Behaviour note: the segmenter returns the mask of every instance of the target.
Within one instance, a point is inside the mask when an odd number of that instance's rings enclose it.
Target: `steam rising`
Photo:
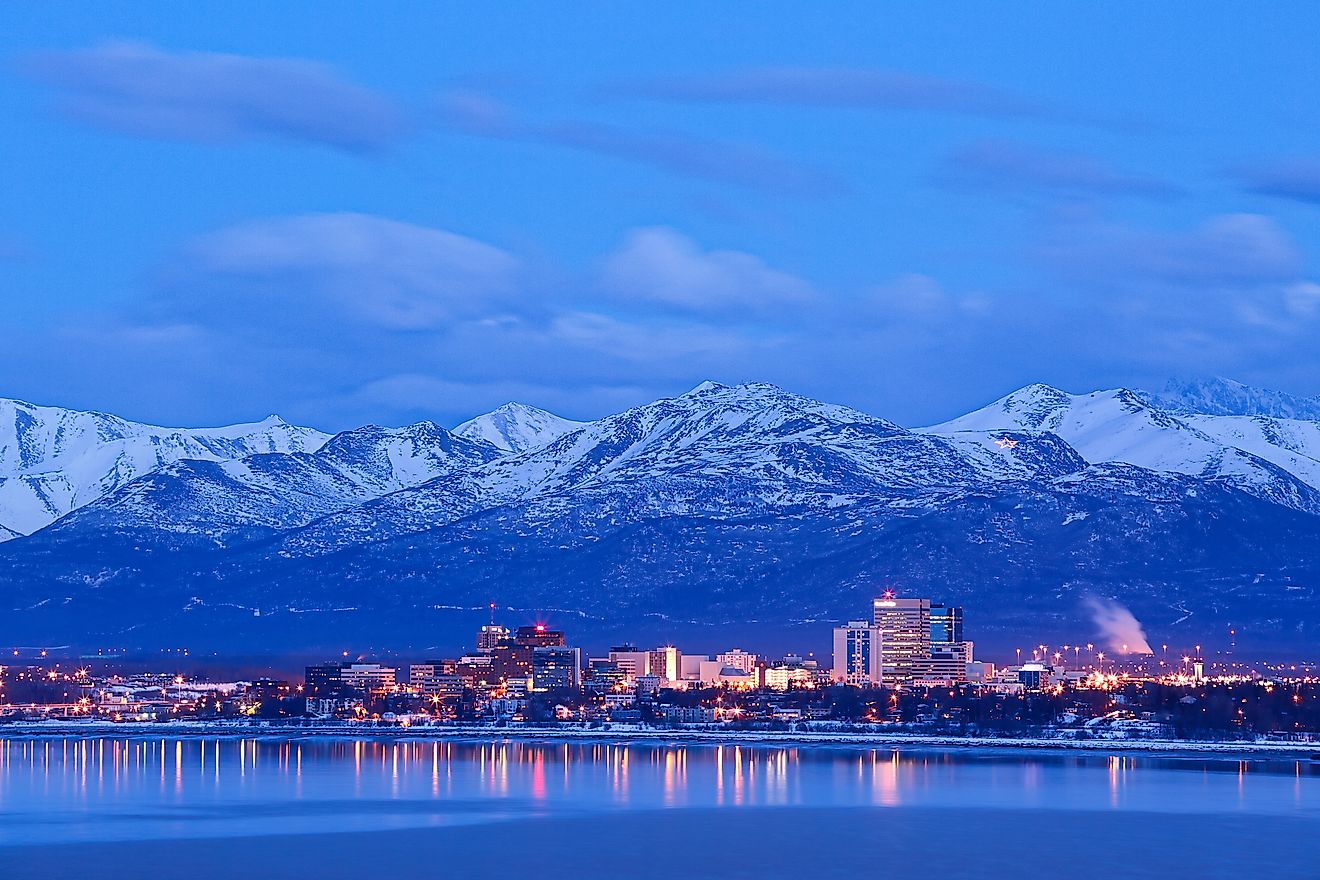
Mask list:
[[[1106,641],[1109,649],[1117,653],[1144,654],[1153,654],[1141,624],[1127,608],[1116,602],[1089,597],[1084,600],[1101,637]]]

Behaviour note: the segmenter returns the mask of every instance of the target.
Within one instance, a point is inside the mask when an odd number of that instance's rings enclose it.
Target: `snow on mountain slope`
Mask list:
[[[386,644],[434,645],[434,621],[456,609],[483,608],[493,595],[515,607],[645,628],[664,621],[782,625],[842,619],[886,582],[918,595],[934,591],[968,608],[983,633],[1037,631],[1072,637],[1087,626],[1081,596],[1113,596],[1151,624],[1192,636],[1228,628],[1313,645],[1320,630],[1320,518],[1304,511],[1315,491],[1250,449],[1304,456],[1315,440],[1312,426],[1270,418],[1177,416],[1124,391],[1075,396],[1042,386],[1023,390],[945,434],[909,431],[882,419],[757,384],[730,387],[709,384],[585,425],[541,447],[512,455],[459,437],[442,457],[446,433],[431,425],[346,432],[312,454],[263,454],[225,462],[182,462],[156,470],[37,533],[0,546],[0,638],[7,643],[64,643],[97,635],[100,644],[298,645],[321,650],[355,631]],[[1089,464],[1066,440],[1067,434],[1111,459]],[[1158,462],[1169,470],[1152,470],[1124,458]]]
[[[940,491],[969,491],[996,481],[1052,477],[1082,469],[1086,463],[1058,438],[1045,435],[1011,450],[996,447],[989,438],[961,437],[955,440],[911,432],[885,420],[843,407],[810,400],[766,384],[727,386],[705,383],[682,396],[662,399],[586,425],[538,449],[498,459],[443,480],[433,481],[327,518],[287,538],[293,552],[312,553],[432,528],[502,505],[523,505],[542,518],[573,515],[579,504],[604,505],[612,522],[634,521],[652,516],[699,515],[721,518],[766,515],[799,515],[812,510],[830,510],[880,498],[901,502]]]
[[[200,535],[218,539],[247,529],[273,530],[295,528],[317,518],[460,469],[490,461],[502,454],[490,444],[458,437],[429,421],[398,429],[369,426],[335,435],[314,453],[263,453],[225,461],[183,461],[162,467],[66,517],[51,528],[56,533],[127,530]]]
[[[1194,414],[1224,416],[1263,416],[1275,418],[1315,421],[1320,420],[1320,398],[1299,396],[1250,386],[1231,380],[1218,377],[1214,378],[1170,382],[1163,391],[1144,395],[1149,403],[1176,414]]]
[[[1186,415],[1179,417],[1182,421],[1226,446],[1230,446],[1270,462],[1299,478],[1310,486],[1320,488],[1320,422],[1289,419],[1279,419],[1263,416],[1230,416]]]
[[[506,452],[520,453],[543,446],[580,427],[587,423],[568,420],[537,408],[517,403],[508,403],[490,412],[467,421],[452,429],[455,435],[473,440],[485,441]]]
[[[330,436],[312,429],[290,425],[273,416],[259,423],[200,429],[168,428],[131,422],[111,415],[34,405],[20,401],[0,399],[0,519],[10,531],[33,533],[68,512],[93,501],[133,479],[166,464],[186,459],[220,461],[263,452],[298,452],[318,449]]]
[[[966,432],[993,432],[997,430],[1046,431],[1059,435],[1090,463],[1123,462],[1156,471],[1222,479],[1253,494],[1309,512],[1320,512],[1320,424],[1244,416],[1177,415],[1152,405],[1145,394],[1122,389],[1073,395],[1045,385],[1030,385],[970,414],[923,430],[935,435],[954,438]]]

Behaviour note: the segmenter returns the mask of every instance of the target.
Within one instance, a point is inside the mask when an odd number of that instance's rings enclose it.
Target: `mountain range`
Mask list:
[[[0,537],[13,537],[37,531],[72,510],[89,503],[158,468],[181,460],[224,461],[258,453],[291,453],[315,451],[329,436],[313,429],[291,426],[274,415],[259,423],[208,429],[165,428],[137,423],[106,414],[32,405],[21,401],[0,399]]]
[[[0,643],[310,650],[343,644],[406,647],[462,642],[493,599],[512,617],[547,616],[583,634],[730,639],[804,636],[823,644],[829,622],[857,615],[883,586],[963,604],[971,632],[986,645],[1093,638],[1085,600],[1110,598],[1131,607],[1157,641],[1215,644],[1233,626],[1240,642],[1277,648],[1313,643],[1320,626],[1315,587],[1320,551],[1320,402],[1214,380],[1173,384],[1159,393],[1122,389],[1078,395],[1034,384],[947,423],[915,430],[849,408],[808,399],[767,384],[708,384],[589,423],[573,422],[523,404],[509,404],[449,431],[428,421],[402,428],[363,427],[332,436],[278,421],[208,430],[162,429],[95,414],[0,401],[0,540],[0,635]]]

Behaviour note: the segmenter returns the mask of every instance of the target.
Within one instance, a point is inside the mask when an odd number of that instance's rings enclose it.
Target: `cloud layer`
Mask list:
[[[123,42],[22,56],[19,67],[68,116],[108,130],[190,143],[243,145],[232,152],[105,141],[22,115],[32,85],[12,81],[17,168],[2,227],[28,246],[0,248],[9,311],[0,317],[2,392],[58,401],[72,388],[92,407],[151,399],[149,418],[218,421],[217,400],[332,426],[417,417],[456,418],[516,396],[584,417],[711,379],[765,379],[907,422],[933,422],[1032,380],[1081,390],[1107,384],[1163,384],[1169,374],[1212,373],[1314,392],[1320,375],[1311,347],[1320,321],[1320,294],[1308,210],[1320,201],[1320,164],[1307,156],[1306,130],[1280,130],[1280,147],[1299,157],[1232,164],[1272,123],[1275,101],[1232,106],[1202,76],[1161,91],[1022,40],[1009,55],[944,47],[927,59],[945,73],[788,63],[811,55],[808,44],[755,53],[782,63],[724,70],[695,43],[671,58],[639,44],[565,56],[567,31],[516,49],[518,33],[473,48],[481,53],[372,52],[353,41],[352,52],[391,86],[439,96],[413,105],[317,61],[256,55],[272,36],[246,40],[237,30],[225,36],[236,55]],[[1118,114],[1151,114],[1171,123],[1140,138],[1089,110],[1100,96]],[[370,163],[288,149],[280,143],[377,157]],[[921,40],[888,57],[921,59]],[[346,51],[320,34],[302,44]],[[503,78],[463,68],[488,62]]]
[[[809,284],[793,275],[772,268],[756,256],[736,251],[702,251],[694,242],[670,228],[651,228],[632,231],[622,247],[605,261],[602,275],[605,288],[620,297],[661,304],[698,312],[718,312],[734,309],[758,311],[786,306],[800,306],[809,302],[814,295]]]
[[[1311,158],[1260,162],[1236,167],[1232,173],[1248,190],[1260,194],[1312,204],[1320,204],[1320,159]]]
[[[193,309],[212,313],[217,320],[229,314],[245,326],[286,329],[286,317],[296,323],[307,312],[320,315],[323,321],[348,320],[387,330],[422,330],[440,327],[457,318],[486,314],[514,292],[518,261],[498,248],[452,233],[365,214],[341,213],[305,215],[254,221],[201,236],[187,246],[167,276],[172,288],[193,292]]]
[[[441,99],[441,119],[452,129],[476,136],[549,145],[637,163],[688,176],[753,188],[809,195],[838,195],[845,187],[833,174],[788,159],[760,146],[705,138],[671,130],[641,130],[577,119],[534,122],[520,117],[513,109],[484,94],[465,90],[447,92]]]
[[[327,65],[290,58],[260,58],[211,52],[168,52],[143,43],[118,42],[84,50],[43,52],[26,57],[23,67],[30,77],[57,90],[64,113],[89,124],[140,136],[202,142],[230,142],[255,137],[273,137],[321,144],[357,152],[380,150],[397,141],[407,131],[402,110],[392,98],[346,80]]]
[[[892,69],[832,67],[769,66],[722,71],[703,75],[654,78],[615,85],[609,92],[657,100],[710,103],[743,103],[871,109],[931,111],[1014,118],[1051,118],[1064,115],[1062,110],[1037,100],[978,82],[939,77]]]
[[[1084,389],[1118,363],[1126,376],[1167,377],[1195,357],[1213,372],[1241,373],[1244,366],[1300,353],[1320,321],[1320,287],[1304,275],[1294,243],[1273,221],[1254,215],[1221,215],[1179,232],[1081,221],[1057,227],[1035,256],[1067,283],[956,289],[930,274],[911,273],[852,288],[814,283],[745,251],[709,248],[669,227],[636,228],[585,266],[542,269],[506,249],[453,232],[372,215],[344,213],[267,218],[217,230],[184,243],[160,273],[153,296],[131,309],[64,327],[58,348],[74,347],[100,366],[95,382],[152,389],[188,401],[208,389],[240,387],[291,417],[337,427],[361,422],[436,417],[453,421],[514,397],[584,418],[687,387],[704,378],[771,381],[856,405],[921,388],[957,390],[911,419],[873,404],[872,410],[917,424],[1038,378]],[[42,363],[50,381],[76,386],[90,377],[16,350],[15,361]]]
[[[1005,141],[982,141],[957,150],[946,162],[937,179],[954,185],[995,190],[1026,190],[1065,196],[1129,196],[1163,199],[1179,194],[1178,188],[1154,178],[1123,172],[1092,156],[1080,153],[1042,149]]]

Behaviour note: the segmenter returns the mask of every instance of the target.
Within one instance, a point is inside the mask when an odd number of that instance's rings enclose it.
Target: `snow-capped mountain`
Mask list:
[[[582,427],[584,423],[565,419],[544,410],[518,403],[510,402],[484,415],[476,417],[457,426],[453,431],[455,435],[469,439],[487,442],[504,451],[518,453],[541,447],[570,432]]]
[[[296,527],[375,498],[499,457],[501,452],[487,443],[461,438],[428,421],[402,428],[368,426],[336,435],[313,453],[263,453],[225,461],[183,461],[168,465],[134,481],[58,521],[52,531],[84,533],[96,530],[130,532],[139,537],[154,532],[179,542],[185,536],[222,541]]]
[[[1229,621],[1239,630],[1302,643],[1320,636],[1320,523],[1312,470],[1320,424],[1295,419],[1169,412],[1138,392],[1118,390],[1081,396],[1034,385],[944,426],[912,431],[877,417],[761,384],[702,386],[579,426],[543,442],[519,413],[493,435],[507,450],[424,423],[403,429],[366,428],[339,434],[314,452],[292,451],[166,463],[34,534],[4,543],[0,555],[0,642],[86,639],[89,632],[177,643],[182,634],[213,645],[322,647],[369,634],[376,644],[435,644],[445,626],[482,617],[489,601],[572,616],[574,628],[636,626],[707,625],[718,638],[746,623],[761,632],[802,625],[819,637],[822,623],[855,615],[881,583],[963,604],[982,639],[1011,632],[1089,636],[1082,598],[1096,594],[1123,600],[1152,630],[1209,636]]]
[[[1270,418],[1315,421],[1320,420],[1320,397],[1302,397],[1281,392],[1253,387],[1228,379],[1218,378],[1171,381],[1163,391],[1143,395],[1154,405],[1177,414],[1194,414],[1218,416],[1265,416]]]
[[[616,523],[660,516],[701,515],[717,518],[804,514],[884,499],[903,504],[931,492],[961,490],[1004,480],[1050,478],[1085,468],[1085,462],[1057,438],[1045,436],[1007,451],[985,438],[943,438],[909,431],[887,421],[844,407],[814,401],[762,383],[732,386],[704,383],[686,394],[663,399],[585,425],[542,447],[500,458],[447,479],[433,481],[321,520],[287,538],[289,552],[317,554],[369,540],[379,541],[430,529],[485,509],[517,503],[546,519],[568,516],[581,504],[603,505]]]
[[[315,451],[328,439],[329,434],[288,424],[274,416],[258,423],[206,429],[165,428],[128,421],[111,415],[28,404],[21,401],[0,399],[0,540],[9,532],[28,535],[66,514],[163,465],[182,460],[222,461],[258,453],[281,453]]]
[[[1090,463],[1123,462],[1161,472],[1187,474],[1206,479],[1219,479],[1258,496],[1314,513],[1320,513],[1320,423],[1256,416],[1176,414],[1151,404],[1149,395],[1125,389],[1074,395],[1040,384],[1025,387],[981,409],[926,430],[936,435],[954,438],[968,432],[993,432],[997,430],[1046,431],[1060,436]]]

